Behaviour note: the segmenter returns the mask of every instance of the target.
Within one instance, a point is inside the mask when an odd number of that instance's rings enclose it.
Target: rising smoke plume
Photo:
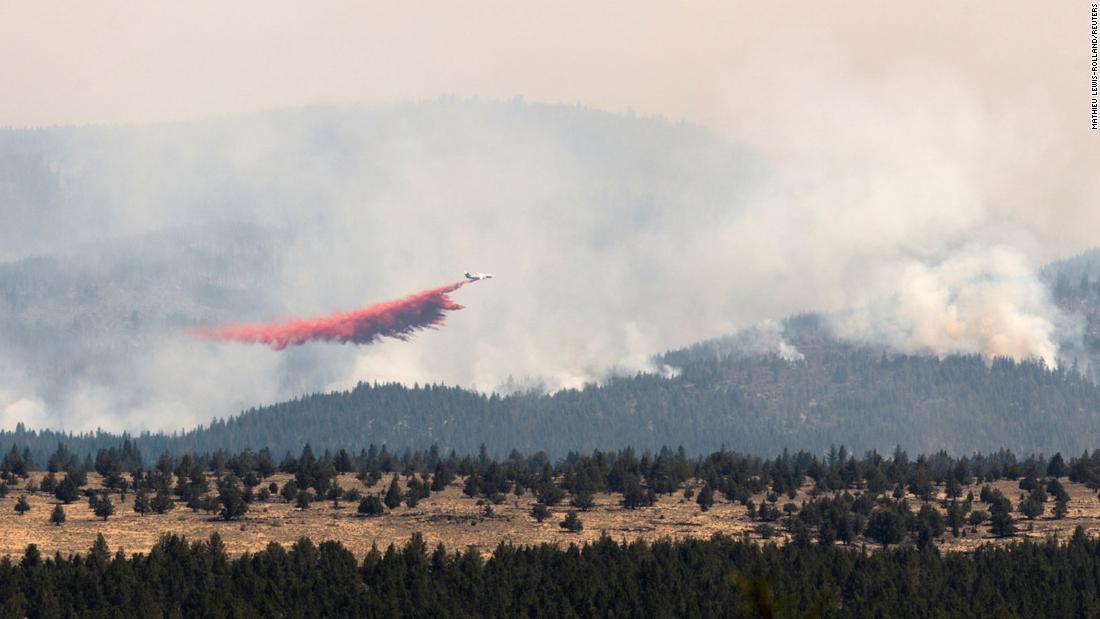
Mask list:
[[[374,304],[349,312],[340,312],[327,316],[273,323],[232,325],[195,329],[194,335],[217,341],[235,341],[266,344],[275,350],[283,350],[289,345],[299,345],[312,341],[329,341],[362,345],[375,343],[384,336],[404,341],[417,331],[442,326],[446,312],[464,309],[447,295],[466,284],[467,279],[413,294],[404,298]]]
[[[859,300],[851,306],[830,316],[827,323],[840,338],[871,344],[884,344],[896,350],[914,353],[931,353],[941,357],[952,354],[980,353],[985,358],[1041,359],[1049,366],[1057,366],[1062,355],[1063,343],[1080,341],[1082,325],[1078,319],[1060,310],[1050,297],[1050,293],[1019,252],[1007,247],[968,247],[957,251],[948,259],[934,265],[914,260],[893,265],[894,278],[898,283],[890,293]]]

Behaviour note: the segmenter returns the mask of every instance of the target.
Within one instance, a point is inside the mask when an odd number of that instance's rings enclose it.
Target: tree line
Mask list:
[[[405,547],[373,548],[361,561],[336,541],[316,543],[304,538],[288,549],[272,542],[265,550],[229,559],[219,535],[195,543],[174,535],[162,538],[147,554],[112,553],[101,535],[86,555],[45,557],[31,544],[21,558],[0,560],[0,615],[14,617],[91,616],[405,616],[428,617],[520,616],[754,617],[758,616],[903,617],[952,616],[1096,616],[1100,610],[1100,543],[1078,530],[1065,544],[1021,542],[1003,547],[984,547],[968,554],[913,548],[874,552],[821,544],[761,545],[719,536],[706,540],[617,542],[607,537],[583,546],[498,546],[487,559],[474,550],[451,552],[441,545],[431,549],[415,534]]]

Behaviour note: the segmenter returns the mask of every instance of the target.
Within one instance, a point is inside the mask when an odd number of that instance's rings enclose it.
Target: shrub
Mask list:
[[[541,503],[536,503],[532,508],[531,513],[532,517],[536,519],[536,521],[540,523],[550,516],[550,512],[547,506]]]
[[[385,510],[381,500],[376,494],[369,494],[359,502],[358,513],[367,516],[377,516],[383,514]]]
[[[583,524],[575,511],[570,510],[567,514],[559,526],[567,531],[576,533],[583,529]]]

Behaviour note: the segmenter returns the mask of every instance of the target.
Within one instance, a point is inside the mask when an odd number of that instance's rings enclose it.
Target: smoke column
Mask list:
[[[442,326],[447,311],[460,310],[463,306],[454,302],[447,294],[470,282],[463,280],[458,282],[419,292],[404,298],[375,304],[349,312],[339,312],[328,316],[305,319],[293,319],[280,323],[231,325],[197,329],[192,332],[200,337],[217,341],[236,341],[265,344],[276,350],[283,350],[289,345],[300,345],[310,341],[334,341],[342,343],[372,344],[384,336],[406,341],[415,331]]]

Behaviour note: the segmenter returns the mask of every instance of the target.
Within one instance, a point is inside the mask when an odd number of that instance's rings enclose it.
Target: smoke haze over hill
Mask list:
[[[700,128],[567,106],[451,101],[414,105],[307,108],[207,121],[144,126],[8,131],[0,134],[4,208],[14,225],[3,228],[2,313],[0,423],[74,429],[179,428],[257,404],[364,381],[443,382],[487,390],[530,379],[549,389],[573,387],[617,373],[675,370],[655,366],[653,354],[804,310],[828,311],[838,335],[909,352],[972,353],[1053,360],[1062,342],[1077,339],[1075,322],[1052,305],[1034,273],[1037,260],[1055,252],[1048,240],[1026,231],[1027,212],[997,208],[980,171],[966,173],[992,148],[987,133],[999,120],[974,116],[964,97],[946,97],[936,114],[913,110],[907,140],[884,146],[870,135],[839,135],[851,118],[822,119],[810,133],[829,134],[831,148],[749,132],[741,143]],[[445,330],[364,350],[312,344],[283,355],[242,345],[198,343],[183,335],[188,327],[209,322],[262,322],[290,315],[315,315],[403,294],[468,270],[493,270],[499,277],[470,298]],[[893,95],[869,102],[865,113],[894,108]]]
[[[0,52],[14,61],[0,64],[0,127],[0,157],[0,426],[178,429],[259,404],[365,381],[440,382],[485,390],[558,389],[640,371],[676,374],[653,360],[660,352],[738,332],[713,346],[801,358],[776,321],[797,312],[820,312],[832,332],[858,345],[922,354],[972,353],[1088,363],[1096,341],[1092,296],[1051,297],[1036,268],[1096,245],[1100,156],[1080,106],[1078,8],[1005,0],[995,11],[939,0],[919,12],[900,2],[850,3],[809,11],[802,3],[545,3],[536,9],[498,1],[483,12],[449,2],[385,7],[327,0],[307,9],[292,3],[193,3],[187,8],[109,1],[63,10],[20,2],[0,9]],[[445,329],[362,349],[317,343],[277,352],[240,344],[196,341],[186,333],[199,324],[262,324],[289,316],[321,316],[447,282],[469,268],[493,271],[499,278],[470,296]]]

